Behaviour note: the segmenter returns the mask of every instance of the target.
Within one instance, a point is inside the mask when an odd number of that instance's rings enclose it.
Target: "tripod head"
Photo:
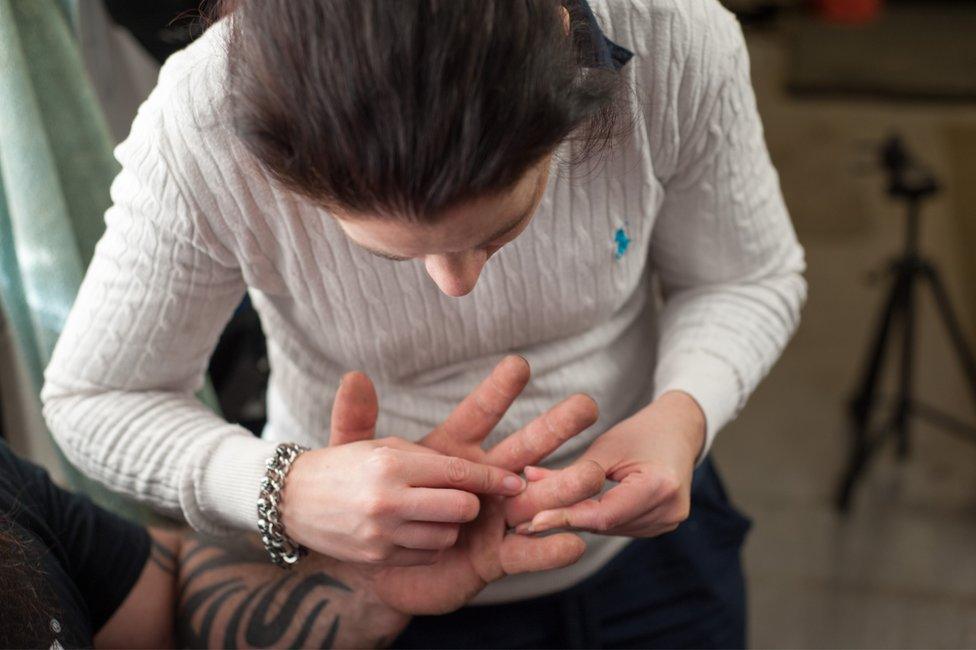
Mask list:
[[[884,141],[880,148],[880,162],[887,175],[887,192],[891,197],[905,200],[907,211],[905,245],[903,258],[915,261],[918,255],[919,225],[921,200],[938,193],[940,186],[933,173],[926,167],[917,161],[908,150],[900,135],[894,133]]]
[[[939,191],[940,187],[933,173],[921,163],[917,161],[908,149],[900,135],[892,134],[882,144],[879,149],[879,161],[887,176],[887,193],[894,198],[903,198],[913,202],[935,194]]]

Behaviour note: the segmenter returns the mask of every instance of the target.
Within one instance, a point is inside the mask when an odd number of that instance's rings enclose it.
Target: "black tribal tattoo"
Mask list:
[[[166,573],[171,575],[175,575],[177,571],[177,560],[173,552],[155,539],[152,539],[151,545],[150,560]]]
[[[181,647],[197,648],[212,647],[235,648],[242,647],[309,647],[332,648],[335,643],[341,621],[340,614],[328,611],[331,597],[352,592],[349,586],[322,571],[306,572],[287,572],[270,565],[262,549],[246,543],[228,544],[226,540],[218,542],[196,538],[182,558],[183,573],[181,577],[177,632]]]

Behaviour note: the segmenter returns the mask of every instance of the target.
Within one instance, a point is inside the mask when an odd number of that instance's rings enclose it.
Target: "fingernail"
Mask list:
[[[531,534],[532,530],[531,522],[525,522],[515,527],[515,532],[519,534]]]
[[[537,532],[547,530],[552,526],[548,524],[546,516],[542,513],[539,513],[529,522],[530,532]]]
[[[502,486],[508,491],[515,493],[521,492],[525,486],[525,482],[522,478],[515,476],[506,476],[502,482]]]

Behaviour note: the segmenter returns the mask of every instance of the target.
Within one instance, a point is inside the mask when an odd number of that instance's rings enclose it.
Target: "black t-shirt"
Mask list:
[[[91,647],[93,637],[122,603],[135,584],[149,557],[150,539],[147,531],[93,504],[88,498],[65,491],[54,484],[44,469],[16,457],[6,444],[0,439],[0,581],[6,593],[0,594],[0,646],[12,644],[36,647]]]

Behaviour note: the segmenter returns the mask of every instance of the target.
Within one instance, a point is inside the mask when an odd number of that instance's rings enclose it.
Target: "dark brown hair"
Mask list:
[[[230,109],[238,137],[279,183],[321,204],[360,213],[420,221],[435,220],[446,207],[511,187],[529,168],[570,136],[579,142],[575,149],[580,159],[600,150],[611,140],[620,82],[616,71],[590,67],[587,27],[575,0],[237,0],[224,7],[231,20],[228,50]],[[572,29],[569,36],[564,28],[562,5],[570,11]]]
[[[48,628],[48,622],[52,616],[60,616],[53,591],[45,579],[41,567],[41,556],[30,540],[24,538],[14,529],[12,515],[0,511],[0,613],[0,648],[39,647],[42,641],[46,647],[50,643],[51,633]]]

